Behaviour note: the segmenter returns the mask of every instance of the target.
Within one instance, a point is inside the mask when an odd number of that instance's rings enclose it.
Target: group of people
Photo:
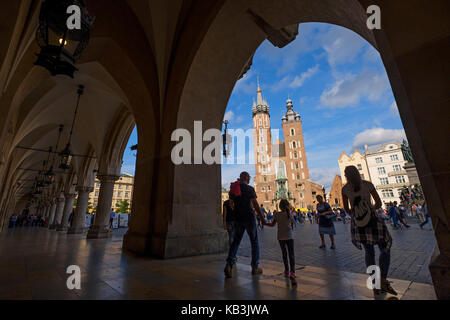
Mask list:
[[[375,244],[380,248],[379,264],[381,276],[381,287],[373,289],[375,294],[388,293],[398,295],[387,279],[390,261],[390,251],[392,244],[392,239],[384,221],[376,212],[383,204],[372,182],[362,180],[358,170],[355,166],[347,166],[344,171],[348,182],[342,189],[344,209],[334,211],[321,195],[317,195],[316,220],[319,226],[319,234],[322,242],[319,248],[325,249],[325,234],[329,235],[331,243],[330,249],[335,249],[334,237],[336,233],[333,221],[338,214],[344,222],[348,212],[351,219],[351,241],[360,251],[364,247],[366,267],[375,265]],[[232,277],[237,252],[244,233],[246,231],[250,239],[252,256],[251,260],[252,274],[256,275],[264,273],[259,264],[260,255],[257,230],[256,217],[261,225],[272,227],[277,225],[277,238],[281,250],[284,266],[284,276],[290,278],[292,284],[296,286],[294,243],[295,216],[287,199],[280,200],[279,210],[265,214],[264,206],[259,206],[254,188],[249,185],[250,177],[249,172],[242,172],[238,180],[231,185],[229,196],[229,200],[224,202],[223,215],[223,224],[229,235],[229,250],[224,271],[226,278]],[[311,224],[313,217],[311,212]],[[371,202],[372,197],[375,203]]]
[[[30,214],[30,210],[27,208],[22,211],[22,214],[15,214],[10,217],[9,224],[8,228],[23,227],[21,226],[28,227],[28,226],[33,227],[37,226],[40,227],[44,227],[48,225],[49,221],[49,216],[45,217],[42,215]],[[69,216],[68,221],[69,226],[73,224],[74,211],[73,209]]]

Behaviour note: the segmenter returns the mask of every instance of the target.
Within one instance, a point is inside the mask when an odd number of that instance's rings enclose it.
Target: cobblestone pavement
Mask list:
[[[335,238],[336,250],[330,249],[330,241],[326,234],[326,249],[319,249],[320,241],[317,224],[306,224],[297,224],[295,235],[295,252],[296,264],[308,266],[313,266],[351,272],[364,273],[365,269],[364,250],[360,251],[350,241],[350,225],[335,221],[336,234]],[[436,244],[434,233],[429,222],[422,231],[417,221],[411,219],[410,224],[412,228],[400,230],[393,230],[391,224],[388,225],[393,241],[391,252],[391,264],[389,272],[389,278],[407,280],[431,284],[431,277],[428,269],[428,265]],[[282,262],[281,252],[276,237],[276,226],[272,228],[267,226],[259,233],[260,251],[261,259]],[[251,257],[250,242],[245,234],[238,252],[238,256]],[[376,254],[379,252],[377,247]]]

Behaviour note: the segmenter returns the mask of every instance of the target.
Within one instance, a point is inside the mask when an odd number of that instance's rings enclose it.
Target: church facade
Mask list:
[[[283,142],[278,138],[272,144],[272,133],[270,121],[269,104],[263,99],[261,90],[258,83],[257,98],[253,103],[252,111],[254,131],[253,142],[254,142],[255,176],[254,184],[259,203],[264,205],[266,209],[275,209],[280,200],[284,198],[289,200],[293,207],[303,209],[315,209],[316,202],[315,195],[324,193],[323,186],[310,180],[303,136],[302,124],[300,115],[294,111],[292,100],[288,99],[286,103],[286,114],[281,118]]]

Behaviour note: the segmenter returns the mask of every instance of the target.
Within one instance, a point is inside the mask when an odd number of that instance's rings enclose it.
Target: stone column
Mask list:
[[[81,234],[86,230],[85,223],[86,212],[88,204],[89,198],[89,193],[93,191],[93,187],[77,186],[78,197],[77,204],[74,215],[72,226],[68,230],[67,234]]]
[[[62,197],[58,197],[57,200],[55,217],[53,223],[50,227],[50,229],[56,229],[56,227],[58,227],[61,222],[64,208],[64,200],[66,200]]]
[[[97,210],[94,223],[90,228],[87,235],[87,239],[98,238],[107,238],[112,236],[112,232],[109,225],[110,212],[113,194],[115,181],[119,179],[119,176],[111,175],[97,175],[97,177],[101,183],[99,194]]]
[[[68,229],[68,223],[69,217],[73,209],[73,203],[75,198],[75,194],[73,193],[65,193],[65,202],[63,212],[63,214],[60,225],[58,226],[56,230],[59,231],[67,231]]]
[[[57,206],[55,201],[54,199],[51,203],[50,214],[49,213],[48,227],[49,229],[53,225],[55,218],[56,208]]]

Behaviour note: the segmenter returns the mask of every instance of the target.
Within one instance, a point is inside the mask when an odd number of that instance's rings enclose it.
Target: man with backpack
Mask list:
[[[256,199],[257,197],[254,188],[250,186],[249,187],[250,177],[249,173],[244,171],[240,175],[240,179],[237,181],[231,184],[229,195],[234,204],[234,213],[235,217],[233,239],[230,247],[224,272],[227,278],[232,278],[232,269],[238,249],[244,233],[246,231],[250,239],[252,255],[251,266],[253,275],[262,274],[262,270],[259,266],[259,246],[257,234],[257,228],[254,210],[258,214],[263,224],[266,223],[265,218],[262,213],[259,205]]]

